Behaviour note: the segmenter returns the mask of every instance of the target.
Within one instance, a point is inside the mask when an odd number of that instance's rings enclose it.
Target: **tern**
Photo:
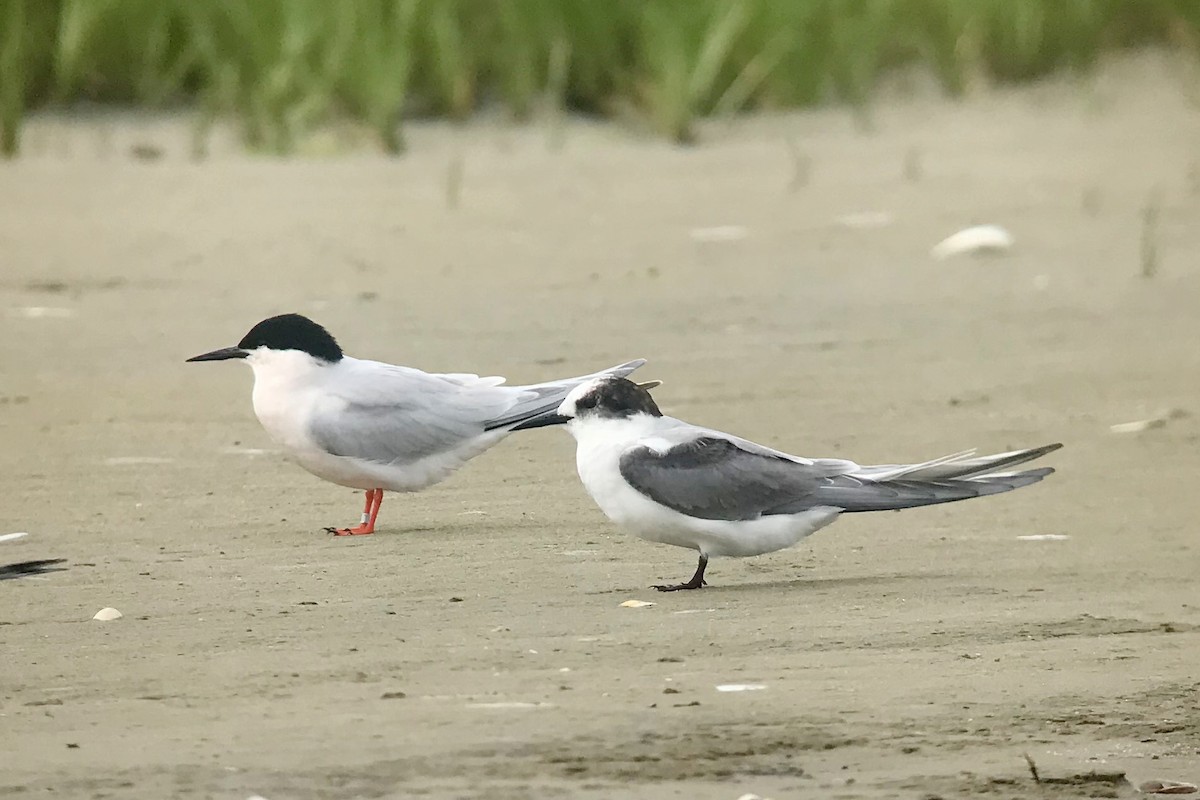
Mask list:
[[[384,491],[415,492],[443,480],[469,460],[491,447],[517,428],[528,429],[561,422],[554,412],[573,388],[602,376],[627,376],[646,362],[639,359],[590,375],[527,386],[504,386],[505,378],[458,373],[435,374],[408,367],[357,359],[344,354],[334,337],[319,324],[299,314],[285,314],[260,321],[236,345],[186,359],[190,362],[241,359],[254,370],[252,400],[255,414],[271,438],[300,466],[326,481],[367,492],[360,522],[355,528],[325,528],[336,535],[362,535],[374,533]]]
[[[957,501],[1005,492],[1035,483],[1055,471],[1050,467],[1017,472],[1003,471],[1061,448],[1061,443],[975,458],[973,450],[918,464],[865,466],[841,459],[799,457],[662,414],[646,387],[610,374],[579,385],[566,396],[557,413],[577,442],[576,467],[584,488],[608,518],[645,540],[693,549],[700,555],[693,578],[682,584],[653,586],[660,591],[694,590],[705,586],[705,570],[711,557],[750,557],[786,548],[836,520],[842,513],[893,510]]]

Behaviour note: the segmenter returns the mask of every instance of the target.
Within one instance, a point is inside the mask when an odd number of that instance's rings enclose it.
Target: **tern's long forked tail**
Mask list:
[[[847,512],[891,510],[951,502],[1004,492],[1034,484],[1055,471],[1048,467],[1017,472],[1000,471],[1038,458],[1062,447],[1060,442],[1036,448],[978,457],[971,451],[914,465],[886,465],[862,467],[821,490],[821,501],[842,508]]]
[[[499,429],[521,430],[566,422],[554,413],[572,389],[579,385],[606,375],[626,377],[645,364],[646,359],[638,359],[591,374],[528,386],[513,387],[529,394],[502,416],[488,422],[484,429],[489,431]]]

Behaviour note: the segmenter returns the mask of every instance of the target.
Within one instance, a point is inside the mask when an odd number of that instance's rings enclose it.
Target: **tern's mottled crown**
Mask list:
[[[639,413],[657,417],[663,416],[648,390],[627,379],[614,376],[606,376],[577,387],[567,396],[559,410],[560,415],[577,418],[593,417],[614,418],[627,418]]]
[[[336,362],[342,360],[343,352],[334,337],[319,324],[301,315],[292,313],[268,318],[255,325],[238,344],[239,348],[249,351],[264,347],[274,350],[295,350],[304,352],[316,358],[329,362]]]

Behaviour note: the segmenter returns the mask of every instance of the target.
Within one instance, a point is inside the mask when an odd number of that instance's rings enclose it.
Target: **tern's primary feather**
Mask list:
[[[488,430],[506,428],[527,422],[541,416],[554,413],[570,391],[578,386],[603,376],[611,375],[624,378],[646,363],[644,359],[638,359],[584,376],[519,387],[522,394],[515,404],[500,416],[489,420],[484,427]],[[653,386],[660,382],[651,382]]]
[[[1034,460],[1060,448],[1062,444],[1051,444],[1045,446],[973,458],[975,451],[971,450],[926,462],[910,465],[879,465],[861,468],[858,474],[880,480],[904,477],[915,480],[928,480],[963,479],[994,472]]]

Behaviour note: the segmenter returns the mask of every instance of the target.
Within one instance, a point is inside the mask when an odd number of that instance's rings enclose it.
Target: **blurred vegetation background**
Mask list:
[[[520,120],[542,107],[607,116],[636,113],[675,140],[688,141],[698,118],[747,110],[800,107],[825,102],[864,103],[884,70],[914,64],[929,68],[949,94],[961,93],[973,80],[1024,81],[1061,69],[1086,70],[1107,50],[1154,43],[1180,48],[1194,57],[1200,44],[1200,0],[0,0],[0,150],[10,155],[18,150],[22,116],[31,109],[87,102],[146,108],[196,108],[200,119],[234,118],[251,148],[287,154],[306,131],[337,119],[369,124],[390,153],[403,150],[402,120],[420,116],[467,117],[479,108],[500,105]]]

